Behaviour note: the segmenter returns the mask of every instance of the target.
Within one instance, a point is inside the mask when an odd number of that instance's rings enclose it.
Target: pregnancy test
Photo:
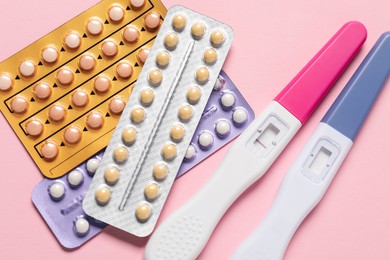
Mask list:
[[[390,72],[390,32],[382,35],[357,70],[329,110],[309,140],[283,180],[275,201],[262,223],[246,241],[242,243],[233,255],[231,259],[267,259],[274,260],[282,258],[291,238],[301,223],[310,212],[320,201],[352,146],[355,139],[369,112],[385,83]]]
[[[152,236],[145,249],[145,258],[149,260],[154,259],[194,259],[199,255],[222,216],[241,193],[262,176],[268,169],[308,118],[359,50],[366,38],[366,28],[358,22],[349,22],[342,27],[268,106],[263,112],[241,135],[234,143],[227,153],[223,161],[215,173],[202,189],[182,207],[165,220]]]

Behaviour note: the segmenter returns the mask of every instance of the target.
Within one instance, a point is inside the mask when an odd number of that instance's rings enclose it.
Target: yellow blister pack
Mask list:
[[[22,50],[0,64],[0,108],[9,123],[43,174],[50,179],[60,177],[99,151],[107,146],[132,90],[167,11],[159,0],[122,0],[108,1],[104,0]]]

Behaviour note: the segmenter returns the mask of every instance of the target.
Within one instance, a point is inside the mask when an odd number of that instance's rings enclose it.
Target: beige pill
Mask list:
[[[34,61],[29,60],[25,60],[20,64],[19,69],[20,74],[25,77],[31,77],[35,75],[36,71],[36,65]]]
[[[170,55],[169,53],[165,51],[162,51],[158,53],[156,57],[156,61],[157,65],[161,67],[165,67],[169,64],[170,60]]]
[[[91,112],[87,117],[86,123],[90,128],[95,130],[99,129],[103,126],[104,120],[103,116],[100,113],[96,112]]]
[[[135,213],[138,221],[141,222],[146,222],[150,217],[152,212],[151,208],[148,204],[144,203],[142,203],[137,206],[136,211]]]
[[[41,147],[41,153],[44,159],[48,160],[52,160],[56,158],[59,152],[59,149],[57,143],[53,142],[55,141],[46,141]]]
[[[55,122],[59,122],[65,119],[66,113],[66,111],[64,107],[60,105],[53,105],[49,110],[48,115],[51,120]]]
[[[53,63],[57,61],[58,59],[59,54],[58,51],[55,47],[47,47],[45,48],[44,48],[41,55],[43,60],[48,63]]]
[[[179,124],[177,124],[173,126],[170,131],[170,136],[172,140],[176,142],[180,142],[183,138],[185,134],[185,130],[183,126]]]
[[[123,32],[122,37],[126,42],[131,43],[135,43],[139,38],[139,33],[140,35],[138,28],[133,25],[128,25]]]
[[[157,184],[155,183],[151,183],[147,185],[144,190],[144,194],[146,198],[148,201],[152,201],[156,199],[159,195],[159,188]]]
[[[169,161],[174,159],[176,156],[177,150],[175,145],[174,144],[168,143],[169,144],[165,144],[163,148],[162,154],[164,158],[164,159]]]
[[[30,120],[26,125],[26,131],[29,136],[36,137],[40,136],[43,133],[44,127],[41,121],[36,119],[32,119],[34,120]]]
[[[110,20],[114,22],[118,22],[122,21],[125,13],[124,12],[123,8],[117,5],[115,5],[110,8],[108,13]]]
[[[148,77],[148,79],[149,81],[152,86],[156,86],[160,85],[163,77],[161,71],[157,69],[152,70],[149,74]]]
[[[193,110],[191,106],[187,105],[182,105],[179,109],[178,115],[180,119],[180,120],[186,122],[190,120],[193,114]]]
[[[21,96],[18,96],[14,98],[11,103],[11,111],[14,113],[21,114],[26,112],[28,107],[28,102],[26,98]]]
[[[114,57],[118,52],[118,44],[112,40],[106,40],[102,45],[101,49],[103,54],[107,57]]]
[[[116,69],[116,72],[119,77],[123,79],[127,79],[131,77],[133,72],[133,69],[131,64],[127,61],[124,61],[120,62]]]
[[[207,49],[204,53],[203,60],[204,58],[205,63],[210,64],[214,64],[216,62],[217,58],[217,53],[215,49],[211,48]]]
[[[56,77],[58,82],[63,86],[67,86],[73,83],[74,79],[74,75],[72,71],[70,69],[66,68],[61,68],[57,73]]]
[[[193,37],[197,39],[202,37],[205,33],[205,26],[204,24],[200,22],[197,22],[193,24],[191,28],[191,32],[193,36]]]
[[[104,76],[99,76],[95,79],[94,84],[94,89],[97,93],[101,94],[105,93],[110,89],[111,85],[111,81],[108,77]]]
[[[223,44],[225,40],[225,36],[223,32],[219,30],[216,30],[212,32],[210,36],[210,41],[212,44],[213,45],[218,47],[219,46]]]
[[[135,128],[131,127],[127,127],[123,130],[122,135],[122,141],[127,145],[132,145],[136,140],[137,136],[137,132]]]
[[[178,43],[179,39],[177,35],[178,34],[173,33],[169,33],[165,36],[164,41],[164,43],[167,49],[171,50],[175,49]]]
[[[80,59],[78,64],[81,70],[86,71],[86,72],[89,71],[93,70],[96,66],[96,60],[94,56],[90,54],[83,54]]]
[[[166,165],[162,163],[158,163],[154,166],[153,171],[153,175],[155,179],[160,181],[166,178],[166,177],[168,173],[168,169]]]
[[[160,23],[160,15],[154,12],[147,14],[144,19],[144,23],[145,25],[148,30],[153,31],[155,30],[159,27]]]
[[[96,17],[92,17],[88,22],[86,27],[89,34],[96,36],[101,34],[103,30],[103,25],[102,21],[98,18]]]
[[[104,186],[99,186],[95,193],[95,198],[98,204],[103,206],[107,204],[108,203],[110,199],[111,193],[108,187]]]
[[[138,59],[141,63],[145,63],[150,52],[150,48],[145,46],[143,47],[142,47],[138,54]]]
[[[145,106],[148,106],[153,102],[154,98],[154,93],[152,89],[146,88],[147,89],[143,89],[140,94],[140,99],[141,103]]]
[[[183,30],[186,25],[186,17],[184,15],[178,14],[179,15],[175,15],[172,20],[172,25],[175,30],[179,31]]]
[[[125,162],[127,160],[128,156],[128,151],[125,147],[121,146],[119,147],[118,147],[114,150],[113,157],[116,163],[121,164]]]
[[[145,118],[145,112],[142,108],[138,107],[137,107],[133,109],[132,108],[131,115],[130,114],[131,118],[131,119],[133,123],[138,124],[142,122]]]
[[[36,85],[33,90],[33,93],[35,97],[41,100],[45,100],[50,97],[52,92],[51,87],[48,83],[44,82],[41,82]]]
[[[88,104],[89,100],[89,96],[88,95],[85,91],[79,90],[77,91],[75,91],[72,95],[72,104],[77,107],[80,108],[84,107]]]
[[[125,101],[121,98],[119,97],[115,97],[110,101],[109,105],[109,109],[112,114],[116,115],[120,115],[123,111],[126,105]]]
[[[76,144],[80,142],[82,137],[82,133],[80,129],[79,128],[75,126],[70,126],[72,127],[67,128],[64,133],[64,137],[65,141],[69,144]]]
[[[200,99],[202,95],[202,92],[200,88],[195,86],[191,87],[190,87],[187,92],[187,100],[192,104],[197,104]]]
[[[197,81],[200,83],[204,83],[208,81],[209,77],[209,70],[207,68],[203,67],[202,67],[198,69],[197,70],[195,76]]]
[[[13,81],[12,77],[8,74],[6,73],[2,73],[0,76],[0,91],[9,91],[13,86]]]
[[[114,167],[110,167],[105,169],[104,176],[105,180],[108,185],[115,185],[119,179],[120,176],[118,168]]]
[[[130,0],[130,3],[133,8],[138,9],[142,7],[145,3],[145,0]]]

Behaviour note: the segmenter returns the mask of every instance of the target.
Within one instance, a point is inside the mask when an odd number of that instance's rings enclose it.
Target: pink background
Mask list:
[[[336,31],[346,21],[359,20],[368,28],[368,38],[364,48],[305,126],[265,176],[242,195],[225,215],[199,259],[227,259],[239,244],[259,223],[270,206],[284,174],[328,108],[381,33],[390,29],[390,2],[386,0],[269,1],[261,0],[232,1],[224,0],[202,1],[165,0],[166,7],[181,4],[231,25],[235,31],[236,37],[224,69],[233,80],[258,114]],[[389,136],[390,84],[387,84],[348,157],[319,206],[311,213],[298,230],[286,252],[285,259],[390,259],[390,209],[389,205],[390,189],[389,154],[390,140]],[[69,257],[80,259],[142,259],[146,239],[138,239],[111,227],[77,250],[67,251],[60,246],[31,202],[31,191],[43,177],[1,114],[0,119],[0,158],[1,168],[0,181],[2,185],[0,224],[0,259],[64,259]],[[3,60],[93,5],[98,0],[37,0],[33,1],[17,0],[2,0],[0,4],[0,60]],[[225,147],[176,182],[160,218],[160,222],[198,191],[214,172],[226,152]]]

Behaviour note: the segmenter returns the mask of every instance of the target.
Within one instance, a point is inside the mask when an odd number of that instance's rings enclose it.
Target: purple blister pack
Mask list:
[[[221,71],[219,76],[215,84],[214,90],[211,95],[189,146],[176,178],[181,176],[218,150],[242,133],[249,124],[254,120],[255,116],[253,111],[247,102],[234,84],[224,71]]]
[[[34,189],[32,193],[32,201],[62,246],[69,249],[78,247],[100,232],[107,224],[96,220],[85,214],[82,208],[82,202],[87,192],[94,173],[97,169],[104,151],[102,151],[97,154],[62,177],[54,180],[48,179],[42,180]]]

